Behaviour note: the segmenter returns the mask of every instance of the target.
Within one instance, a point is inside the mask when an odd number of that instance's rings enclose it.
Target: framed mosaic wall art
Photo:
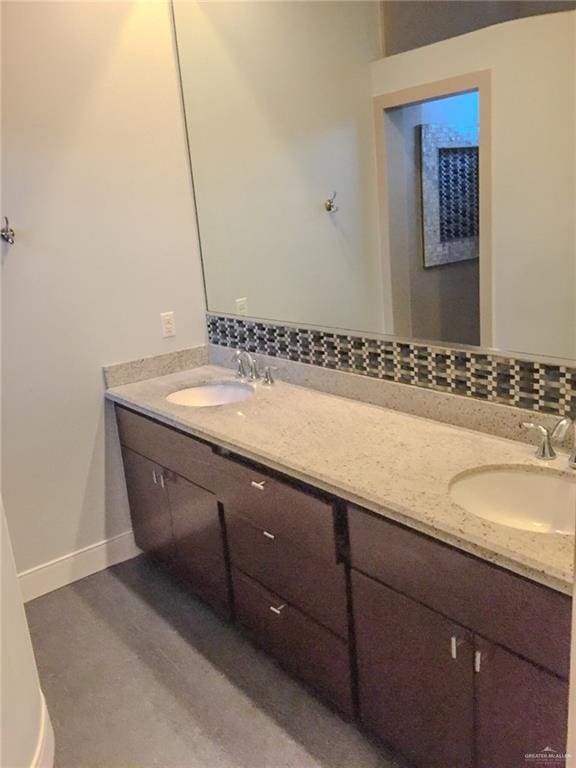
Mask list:
[[[424,267],[428,268],[478,258],[479,252],[479,163],[478,128],[463,130],[447,125],[426,124],[419,126],[420,146],[420,164]]]

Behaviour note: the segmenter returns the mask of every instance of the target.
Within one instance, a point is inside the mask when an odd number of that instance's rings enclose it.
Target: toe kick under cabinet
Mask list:
[[[528,756],[548,747],[562,754],[566,741],[571,601],[568,597],[438,541],[259,466],[124,407],[115,406],[135,538],[142,550],[170,568],[189,588],[223,615],[243,626],[252,639],[347,717],[354,716],[369,730],[419,768],[522,768]],[[557,756],[553,765],[565,765]]]

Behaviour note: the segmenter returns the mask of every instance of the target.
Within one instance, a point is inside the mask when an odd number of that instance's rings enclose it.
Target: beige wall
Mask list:
[[[116,2],[97,3],[5,2],[2,48],[5,87],[3,108],[4,208],[17,232],[17,241],[4,259],[4,497],[19,572],[131,529],[119,456],[110,451],[105,462],[106,433],[101,365],[205,343],[203,293],[169,7],[167,3]],[[168,309],[176,312],[177,337],[161,339],[159,313]]]
[[[249,316],[373,331],[384,330],[378,239],[373,131],[368,63],[380,57],[378,4],[374,2],[234,2],[199,3],[176,0],[175,11],[210,309],[235,314],[235,299],[247,297]],[[324,201],[336,190],[339,211],[331,215],[324,210]]]
[[[493,303],[492,310],[493,346],[499,349],[576,358],[576,305],[574,294],[576,266],[574,200],[576,196],[576,162],[574,141],[576,56],[574,11],[509,22],[380,60],[372,65],[373,94],[377,96],[484,70],[492,73],[491,126],[492,173],[491,178],[492,279]]]
[[[572,610],[572,617],[571,663],[569,697],[568,740],[568,753],[572,755],[572,764],[576,764],[576,610]],[[573,32],[576,36],[576,14],[573,14],[572,21]],[[576,120],[573,129],[573,140],[576,145]],[[574,287],[574,291],[576,295],[576,279],[575,277]]]
[[[13,555],[9,532],[7,527],[1,491],[1,463],[0,465],[0,628],[0,765],[6,768],[29,768],[33,763],[43,733],[52,735],[51,725],[45,713],[36,666]],[[3,263],[10,246],[0,243],[0,257]],[[0,3],[0,40],[2,35],[3,8]],[[2,94],[2,69],[0,60],[0,98]],[[2,285],[3,268],[0,264],[0,290]],[[0,152],[0,179],[2,176],[2,157]],[[4,209],[0,190],[0,212]],[[0,349],[2,324],[0,313]],[[0,146],[3,138],[0,123]],[[2,414],[0,405],[0,427],[2,422]],[[0,373],[3,366],[0,358]],[[0,433],[0,455],[2,443]]]

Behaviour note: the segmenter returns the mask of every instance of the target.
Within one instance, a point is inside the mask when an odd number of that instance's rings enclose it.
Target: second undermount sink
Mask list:
[[[177,391],[167,396],[167,401],[174,404],[192,407],[204,407],[217,406],[244,401],[254,396],[254,389],[250,384],[234,381],[223,382],[197,385]]]
[[[463,474],[453,479],[450,490],[452,500],[467,511],[483,519],[509,527],[534,532],[547,533],[574,534],[576,511],[576,472],[574,477],[550,470],[534,471],[519,467],[506,468],[489,468]]]

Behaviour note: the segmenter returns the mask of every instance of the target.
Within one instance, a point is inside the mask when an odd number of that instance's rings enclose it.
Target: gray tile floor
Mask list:
[[[345,722],[290,678],[240,634],[140,557],[29,602],[27,611],[43,687],[56,734],[56,768],[314,768],[391,768],[395,765],[351,724]]]

